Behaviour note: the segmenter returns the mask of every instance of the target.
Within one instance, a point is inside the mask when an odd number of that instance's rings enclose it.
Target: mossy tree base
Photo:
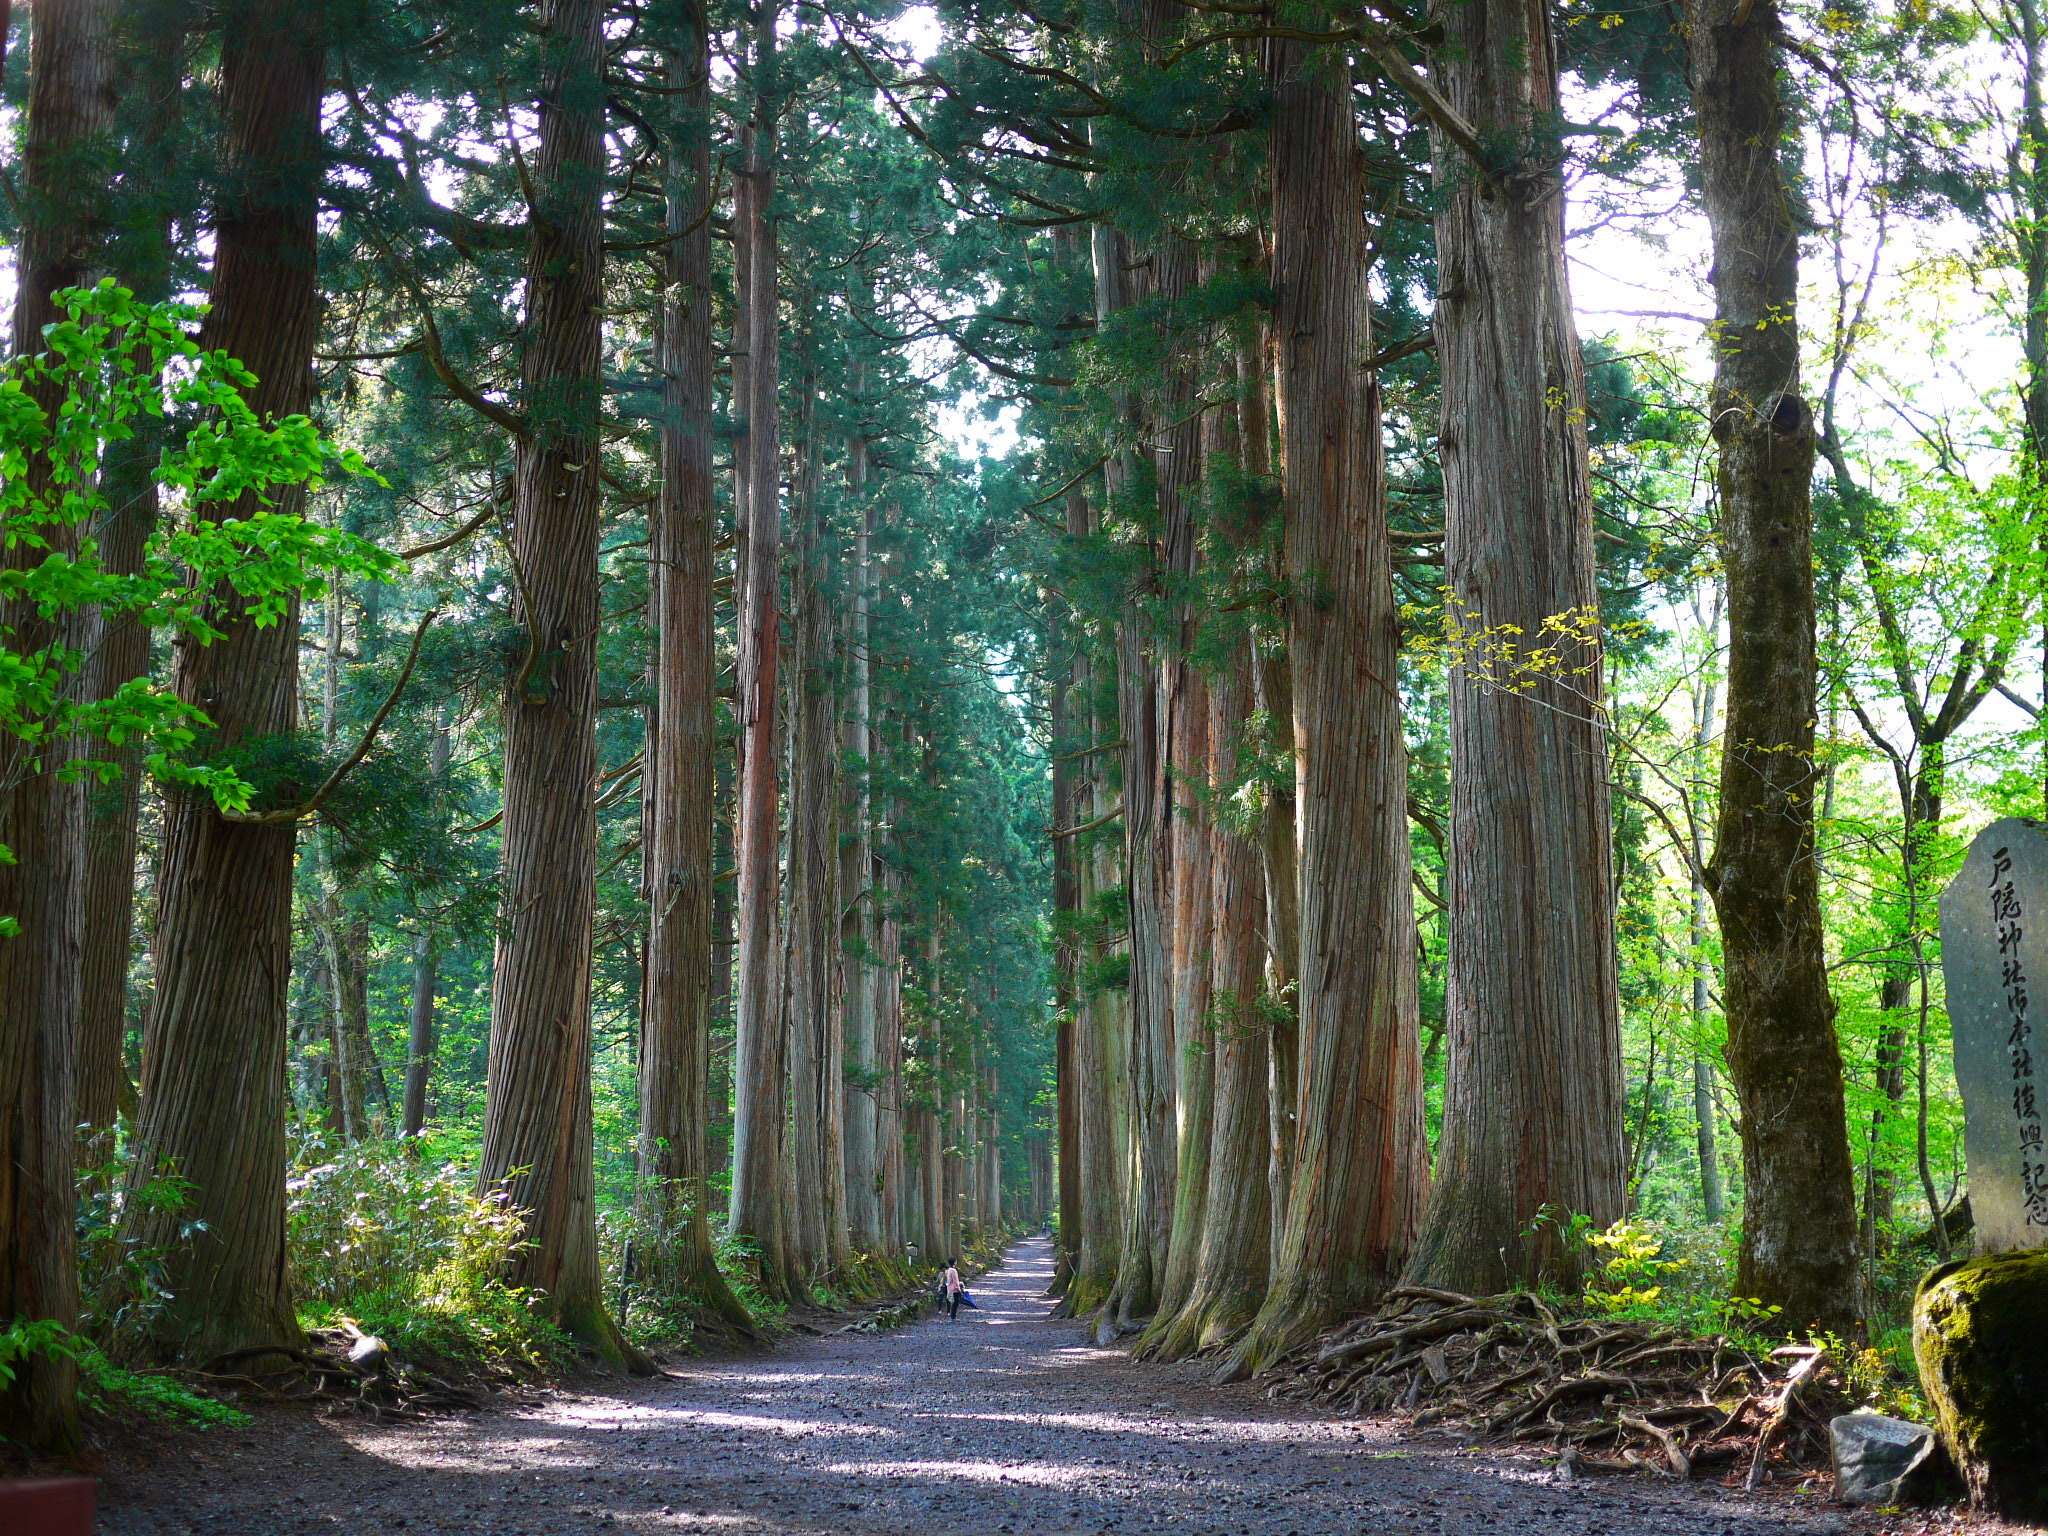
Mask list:
[[[1973,1507],[2011,1519],[2048,1523],[2048,1326],[2048,1248],[1983,1256],[1936,1268],[1922,1282],[1914,1308],[1913,1341],[1923,1386],[1943,1442],[1965,1482]]]

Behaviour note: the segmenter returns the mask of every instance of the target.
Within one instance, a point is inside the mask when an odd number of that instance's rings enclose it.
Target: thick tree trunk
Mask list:
[[[189,1202],[174,1212],[130,1202],[124,1237],[167,1254],[164,1289],[172,1299],[152,1326],[159,1351],[199,1361],[238,1347],[298,1342],[284,1265],[285,1086],[294,827],[225,821],[204,793],[172,787],[165,792],[164,850],[159,873],[155,1008],[145,1035],[140,1119],[133,1148],[135,1180],[172,1167],[193,1186]],[[316,236],[325,55],[321,6],[285,11],[239,2],[224,17],[220,92],[233,195],[216,215],[214,266],[200,345],[236,356],[256,377],[248,402],[266,420],[308,409],[320,304]],[[279,621],[260,627],[237,614],[212,645],[179,644],[173,665],[176,692],[211,718],[220,748],[292,732],[297,723],[296,606]],[[274,497],[271,512],[302,513],[302,491]],[[254,500],[216,509],[223,519],[248,514]]]
[[[773,212],[775,144],[775,2],[766,0],[756,20],[755,107],[743,207],[747,278],[746,495],[742,523],[746,554],[740,584],[737,687],[741,753],[738,842],[738,938],[734,1145],[730,1229],[758,1247],[763,1286],[772,1297],[793,1294],[784,1226],[783,1123],[787,1109],[779,1010],[781,990],[774,933],[778,897],[777,724],[780,503],[778,276]]]
[[[1297,852],[1298,815],[1294,787],[1295,774],[1268,788],[1259,824],[1259,849],[1264,885],[1267,1097],[1269,1250],[1268,1268],[1277,1263],[1286,1223],[1298,1126],[1298,1023],[1296,983],[1299,972],[1300,904]],[[1246,475],[1279,485],[1272,449],[1273,363],[1270,329],[1263,324],[1236,351],[1241,452]],[[1291,761],[1294,757],[1292,674],[1284,640],[1257,636],[1252,642],[1251,700],[1266,722],[1269,738],[1246,748]],[[1273,570],[1275,584],[1280,586],[1282,572]],[[1271,265],[1261,251],[1261,270]]]
[[[1720,806],[1709,881],[1722,931],[1728,1067],[1743,1119],[1745,1205],[1737,1284],[1739,1293],[1781,1308],[1783,1325],[1850,1328],[1856,1315],[1857,1232],[1840,1063],[1826,970],[1815,858],[1815,674],[1810,482],[1815,449],[1812,412],[1798,393],[1796,196],[1781,165],[1787,130],[1778,74],[1777,8],[1773,0],[1694,0],[1687,6],[1703,191],[1713,238],[1717,361],[1710,416],[1718,449],[1723,554],[1727,571],[1730,647]]]
[[[1213,855],[1209,815],[1201,800],[1209,765],[1207,684],[1194,659],[1197,621],[1193,605],[1180,601],[1171,612],[1173,634],[1159,665],[1160,728],[1165,767],[1160,804],[1166,848],[1166,956],[1175,1159],[1168,1246],[1156,1301],[1155,1330],[1170,1322],[1192,1290],[1207,1199],[1215,1062],[1208,1026],[1211,975]],[[1154,466],[1162,529],[1162,562],[1170,590],[1192,591],[1200,563],[1195,514],[1203,447],[1190,342],[1175,332],[1189,322],[1177,312],[1198,286],[1201,266],[1189,241],[1170,235],[1154,259],[1169,368],[1160,421],[1153,426]]]
[[[527,1246],[512,1261],[512,1280],[543,1292],[556,1324],[616,1364],[628,1348],[604,1309],[596,1234],[592,1152],[590,980],[596,849],[595,815],[601,380],[603,97],[603,6],[600,0],[545,0],[539,12],[548,64],[542,87],[526,280],[523,386],[534,428],[516,447],[512,549],[519,568],[526,657],[509,681],[504,710],[503,889],[495,974],[480,1187],[504,1191],[526,1217]]]
[[[60,735],[34,745],[9,735],[0,744],[0,914],[20,925],[15,937],[0,937],[0,1319],[75,1324],[78,1301],[74,1234],[75,1129],[81,1116],[78,1089],[84,878],[85,796],[81,784],[64,782],[61,769],[74,748]],[[93,170],[110,126],[108,77],[109,7],[101,0],[57,0],[37,6],[32,31],[21,233],[13,336],[18,356],[40,351],[44,326],[60,318],[52,292],[83,283],[100,233],[99,189]],[[0,1432],[36,1448],[68,1453],[76,1439],[76,1370],[67,1359],[40,1351],[16,1359],[13,1380],[0,1393]],[[25,602],[0,603],[0,646],[25,655],[77,640]],[[39,500],[62,495],[47,460],[36,455],[26,469],[27,490]],[[0,553],[9,566],[40,564],[47,552],[24,544]],[[75,547],[79,530],[58,525],[45,533],[58,553]],[[39,384],[32,397],[52,419],[62,401],[56,392]]]
[[[1052,753],[1051,787],[1054,929],[1055,1056],[1058,1226],[1052,1294],[1065,1295],[1074,1277],[1081,1226],[1081,1133],[1082,1093],[1079,1080],[1078,1035],[1084,1027],[1080,983],[1081,869],[1072,829],[1084,821],[1080,791],[1086,780],[1076,755],[1092,745],[1074,723],[1079,703],[1081,720],[1088,723],[1079,635],[1070,635],[1055,609],[1049,613],[1047,649],[1055,658],[1072,645],[1075,652],[1065,677],[1054,676],[1050,692]],[[1087,510],[1078,483],[1067,491],[1067,532],[1077,538],[1085,533]]]
[[[1584,378],[1565,271],[1555,48],[1546,9],[1492,0],[1447,9],[1434,78],[1450,103],[1517,172],[1505,186],[1440,132],[1434,134],[1439,295],[1434,323],[1443,382],[1440,451],[1445,485],[1447,598],[1460,639],[1449,680],[1452,771],[1448,882],[1447,1075],[1432,1197],[1408,1272],[1417,1282],[1483,1294],[1547,1279],[1574,1284],[1588,1251],[1542,1212],[1584,1214],[1601,1228],[1622,1216],[1625,1184],[1617,961],[1614,941],[1603,666],[1586,443]]]
[[[713,990],[713,830],[716,813],[716,652],[712,587],[716,512],[712,482],[712,233],[704,209],[714,190],[710,145],[709,32],[703,0],[689,0],[665,59],[666,84],[677,96],[665,167],[664,295],[659,328],[664,409],[659,437],[661,479],[653,509],[650,574],[654,637],[654,728],[643,769],[647,782],[647,818],[643,834],[650,908],[640,1052],[640,1220],[655,1249],[641,1258],[642,1280],[671,1302],[689,1304],[735,1328],[751,1329],[751,1317],[718,1270],[710,1235],[706,1129]]]
[[[1158,1340],[1158,1353],[1168,1360],[1235,1341],[1256,1315],[1266,1288],[1270,1263],[1268,1034],[1262,1007],[1265,961],[1265,874],[1260,846],[1252,837],[1219,822],[1211,827],[1212,937],[1203,961],[1211,970],[1211,995],[1202,1042],[1213,1060],[1213,1107],[1206,1175],[1208,1188],[1192,1292]],[[1214,797],[1236,782],[1239,750],[1261,745],[1247,740],[1253,706],[1249,638],[1239,637],[1209,688],[1207,782]],[[1237,457],[1237,435],[1226,412],[1212,412],[1205,422],[1205,465]],[[1240,559],[1253,530],[1228,520],[1216,531]],[[1176,1255],[1183,1239],[1176,1227]]]
[[[1122,1251],[1122,1167],[1126,1146],[1118,1073],[1121,1035],[1119,1016],[1128,1003],[1128,992],[1104,985],[1099,978],[1119,936],[1103,931],[1102,897],[1117,881],[1109,836],[1097,834],[1085,847],[1076,846],[1077,902],[1090,936],[1077,960],[1085,959],[1091,979],[1077,990],[1074,1048],[1078,1128],[1079,1221],[1073,1240],[1075,1270],[1061,1310],[1076,1317],[1088,1316],[1106,1301],[1115,1285]],[[1116,740],[1116,717],[1098,706],[1102,692],[1088,648],[1077,646],[1073,663],[1073,696],[1089,747]],[[1091,752],[1081,762],[1071,826],[1094,822],[1113,811],[1104,752]],[[1078,541],[1095,533],[1094,512],[1081,491],[1069,490],[1066,507],[1067,533]]]
[[[1129,910],[1127,1084],[1136,1154],[1133,1179],[1123,1206],[1124,1230],[1115,1288],[1097,1329],[1103,1339],[1133,1328],[1154,1310],[1171,1236],[1175,1159],[1168,877],[1159,689],[1151,649],[1146,642],[1146,590],[1129,592],[1116,628],[1117,695],[1123,759],[1124,882]],[[1093,254],[1098,324],[1135,302],[1125,241],[1107,225],[1094,227]],[[1127,454],[1115,454],[1105,468],[1107,505],[1118,505],[1133,484],[1136,467]]]
[[[1397,631],[1386,526],[1377,388],[1357,375],[1369,347],[1363,250],[1361,169],[1344,54],[1275,39],[1266,46],[1274,99],[1271,121],[1275,313],[1282,405],[1299,834],[1300,944],[1300,1094],[1293,1186],[1279,1260],[1259,1316],[1224,1370],[1232,1376],[1259,1369],[1294,1347],[1333,1316],[1369,1303],[1400,1270],[1417,1225],[1426,1183],[1406,800],[1406,757],[1396,683]]]

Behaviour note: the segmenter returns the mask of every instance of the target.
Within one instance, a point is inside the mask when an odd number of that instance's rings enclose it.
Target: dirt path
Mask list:
[[[1405,1438],[1384,1426],[1314,1419],[1266,1404],[1254,1389],[1211,1390],[1192,1370],[1135,1366],[1119,1352],[1089,1348],[1078,1326],[1048,1320],[1049,1244],[1034,1239],[974,1288],[982,1309],[882,1336],[835,1334],[799,1342],[760,1359],[699,1363],[678,1379],[552,1400],[544,1407],[388,1429],[279,1417],[241,1433],[207,1435],[174,1463],[108,1480],[101,1530],[119,1536],[284,1536],[320,1532],[549,1536],[585,1532],[682,1533],[1032,1533],[1153,1531],[1286,1536],[1344,1532],[1388,1536],[1530,1531],[1552,1536],[1733,1536],[1849,1530],[1840,1513],[1630,1478],[1557,1486],[1537,1462],[1462,1453],[1455,1440]]]

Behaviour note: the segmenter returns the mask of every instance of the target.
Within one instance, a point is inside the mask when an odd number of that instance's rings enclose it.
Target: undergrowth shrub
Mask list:
[[[597,1218],[605,1297],[630,1340],[643,1346],[687,1347],[696,1329],[698,1297],[673,1294],[653,1280],[662,1267],[652,1259],[667,1246],[685,1240],[694,1212],[680,1200],[669,1205],[666,1220],[650,1221],[643,1207],[656,1204],[640,1200],[637,1179],[622,1204],[601,1206]],[[728,1286],[759,1323],[772,1323],[784,1314],[786,1306],[769,1298],[759,1287],[758,1247],[752,1240],[727,1233],[722,1219],[714,1215],[709,1222],[715,1261]]]
[[[299,1146],[287,1188],[287,1240],[291,1282],[307,1326],[333,1326],[345,1319],[380,1337],[402,1357],[457,1371],[481,1366],[531,1374],[559,1368],[572,1359],[572,1346],[544,1317],[539,1296],[506,1283],[502,1275],[523,1241],[523,1218],[501,1195],[479,1196],[472,1176],[453,1163],[425,1158],[417,1144],[384,1138],[337,1145],[323,1136],[308,1136]]]

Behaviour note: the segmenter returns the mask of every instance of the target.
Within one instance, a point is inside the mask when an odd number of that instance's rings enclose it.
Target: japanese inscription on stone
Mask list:
[[[1998,822],[1976,837],[1962,871],[1941,897],[1941,933],[1956,1075],[1964,1099],[1969,1191],[1980,1252],[2048,1245],[2048,1150],[2039,1080],[2048,1070],[2039,1057],[2036,1015],[2048,1012],[2048,824],[2015,818]],[[2037,980],[2043,987],[2044,1009],[2032,1008],[2031,988]]]

